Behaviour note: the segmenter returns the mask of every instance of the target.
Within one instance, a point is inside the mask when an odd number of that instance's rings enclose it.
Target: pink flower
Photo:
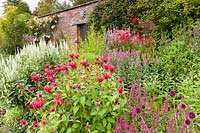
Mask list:
[[[64,71],[67,71],[68,70],[68,66],[66,64],[64,65],[63,65],[61,69]]]
[[[38,82],[40,79],[40,75],[34,74],[31,76],[32,81]]]
[[[76,62],[72,62],[74,61],[70,62],[69,63],[68,65],[72,68],[74,69],[78,67],[77,66]]]
[[[124,90],[122,89],[124,88],[118,88],[118,92],[121,96],[122,95]]]
[[[32,124],[33,128],[38,128],[39,126],[37,121],[34,121]]]
[[[52,76],[47,76],[47,80],[52,83],[54,83],[56,79]]]
[[[79,57],[79,55],[77,54],[72,53],[70,54],[69,55],[69,56],[72,60],[80,58]]]
[[[46,69],[45,72],[47,76],[51,76],[55,73],[50,69]]]
[[[102,77],[97,77],[96,79],[99,83],[103,82],[104,78]]]
[[[35,89],[36,88],[33,87],[29,88],[29,92],[33,93]]]
[[[20,121],[20,125],[25,126],[28,124],[26,119],[21,119]]]
[[[49,64],[45,64],[44,67],[47,68],[51,68],[51,65]]]
[[[77,90],[81,90],[81,85],[79,84],[77,84],[76,87]]]
[[[41,100],[37,100],[35,101],[32,103],[31,103],[29,107],[31,108],[38,109],[38,110],[43,107],[44,103],[45,102]]]
[[[41,93],[37,94],[38,99],[42,98],[43,97]]]
[[[118,81],[121,85],[123,83],[123,79],[121,78],[119,78]]]
[[[109,65],[108,68],[109,71],[114,72],[115,68],[115,66],[113,65]]]
[[[53,112],[55,112],[55,108],[53,107],[51,108],[50,109],[51,114]]]
[[[44,91],[47,91],[45,92],[50,93],[52,91],[53,87],[49,85],[45,85],[47,86],[44,86]]]
[[[101,102],[98,98],[95,103],[96,106],[98,106],[102,103]]]
[[[187,127],[184,123],[180,128],[181,131],[185,131]]]
[[[109,79],[110,77],[111,76],[107,73],[106,73],[104,74],[103,75],[104,79]]]
[[[55,70],[55,71],[60,72],[62,69],[62,67],[60,64],[56,65]]]
[[[61,94],[59,93],[57,93],[54,99],[55,100],[59,100],[61,98]]]
[[[84,60],[86,61],[82,61],[79,63],[85,67],[88,67],[90,65],[88,61],[89,60]]]
[[[54,102],[56,106],[60,106],[64,103],[64,99],[61,98],[55,101]]]
[[[87,125],[85,127],[86,130],[90,130],[91,128],[91,124],[90,126],[88,122]]]
[[[109,62],[108,61],[108,58],[103,57],[103,58],[100,59],[105,63]]]
[[[107,64],[103,64],[103,67],[105,70],[109,70],[109,65]]]

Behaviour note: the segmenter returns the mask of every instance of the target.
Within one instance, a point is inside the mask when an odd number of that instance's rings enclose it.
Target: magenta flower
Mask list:
[[[38,109],[38,110],[43,107],[44,103],[45,102],[41,100],[38,100],[34,101],[34,102],[30,104],[30,108]]]
[[[135,108],[135,111],[138,115],[141,111],[141,109],[139,108]]]
[[[47,68],[51,68],[51,65],[49,64],[45,64],[44,66],[47,70]]]
[[[99,83],[103,82],[104,78],[102,77],[97,77],[96,79]]]
[[[47,86],[44,86],[44,91],[48,93],[50,93],[52,91],[53,87],[49,85],[45,85]]]
[[[52,83],[54,83],[56,79],[52,76],[47,76],[47,80]]]
[[[88,60],[84,60],[86,61],[82,61],[79,63],[85,67],[88,67],[90,65]]]
[[[104,58],[101,58],[104,63],[107,63],[108,62],[108,58],[102,57]]]
[[[109,79],[110,77],[111,76],[107,73],[106,73],[104,74],[103,75],[104,79]]]
[[[32,124],[32,125],[34,129],[39,127],[37,120],[36,122],[35,120]]]
[[[110,72],[114,72],[115,68],[115,66],[114,65],[110,65],[109,64],[108,69]]]
[[[45,73],[47,76],[51,76],[55,73],[50,69],[46,69],[45,72]]]
[[[68,65],[72,68],[74,69],[78,67],[77,66],[76,62],[72,62],[74,61],[70,62],[69,63]]]
[[[40,75],[34,74],[31,76],[32,81],[38,82],[40,79]]]
[[[118,92],[121,96],[122,95],[124,90],[122,89],[124,88],[118,88]]]
[[[186,119],[185,122],[186,125],[190,125],[190,123],[191,123],[189,119]]]
[[[187,106],[183,103],[181,103],[179,107],[182,109],[185,109],[186,107]]]
[[[51,108],[50,109],[50,113],[55,112],[55,108],[53,107]]]
[[[27,120],[25,119],[21,119],[20,121],[20,125],[25,126],[28,124]]]
[[[176,93],[174,90],[171,90],[169,93],[169,94],[171,97],[175,97]]]
[[[56,64],[55,70],[56,72],[60,72],[62,69],[62,67],[59,63],[57,66]]]
[[[190,119],[194,119],[196,116],[194,112],[189,112],[189,115],[188,115]]]

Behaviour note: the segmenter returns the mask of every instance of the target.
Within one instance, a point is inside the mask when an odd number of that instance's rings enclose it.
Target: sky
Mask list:
[[[25,2],[29,5],[30,10],[33,11],[37,5],[40,0],[21,0]],[[0,16],[4,15],[3,14],[4,9],[3,8],[3,2],[6,0],[0,0]],[[70,0],[57,0],[60,2],[67,1],[67,2]]]

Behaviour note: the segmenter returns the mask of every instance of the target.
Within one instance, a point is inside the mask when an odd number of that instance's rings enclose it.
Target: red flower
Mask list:
[[[135,26],[137,20],[137,16],[139,15],[135,14],[134,14],[132,18],[132,22]]]
[[[62,67],[60,64],[56,65],[55,70],[55,71],[60,72],[62,69]]]
[[[44,67],[47,68],[51,68],[51,65],[49,64],[45,64]]]
[[[38,82],[40,79],[40,75],[34,74],[31,76],[32,81]]]
[[[49,82],[54,83],[56,79],[52,76],[48,76],[47,79]]]
[[[155,39],[152,37],[149,38],[145,40],[147,41],[145,41],[148,45],[150,43]]]
[[[115,70],[115,66],[113,65],[109,65],[108,68],[109,71],[113,72]]]
[[[53,112],[55,112],[55,108],[53,107],[51,108],[50,109],[51,114]]]
[[[62,68],[63,71],[67,71],[68,70],[68,66],[67,65],[63,65]]]
[[[47,76],[51,76],[55,73],[50,69],[46,69],[45,72]]]
[[[39,126],[37,121],[34,121],[32,124],[33,128],[38,128]]]
[[[35,101],[31,104],[30,104],[29,108],[39,109],[43,107],[44,103],[45,102],[41,100],[37,100]]]
[[[103,57],[103,58],[100,59],[105,63],[109,62],[108,61],[108,58]]]
[[[105,79],[102,77],[97,77],[96,80],[100,83]]]
[[[55,101],[55,105],[58,106],[60,106],[64,103],[64,99],[60,98],[60,99]]]
[[[77,54],[72,53],[70,54],[69,55],[69,56],[72,60],[80,58],[79,57],[79,55]]]
[[[123,83],[123,79],[121,78],[119,78],[118,81],[121,85]]]
[[[77,84],[76,87],[77,90],[80,90],[81,89],[81,85]]]
[[[103,75],[104,79],[109,79],[110,77],[111,76],[107,73],[106,73],[104,74]]]
[[[100,63],[97,59],[97,61],[95,61],[95,63],[98,67],[100,64]]]
[[[57,93],[54,99],[55,100],[59,100],[61,98],[61,94],[59,93]]]
[[[77,65],[75,61],[74,63],[73,61],[69,63],[69,65],[70,67],[75,69],[76,67],[77,69]]]
[[[50,93],[53,88],[52,86],[47,85],[45,86],[44,87],[44,91],[47,91],[45,92]]]
[[[84,61],[81,61],[80,64],[86,67],[90,66],[89,65],[89,64],[88,60]]]
[[[103,64],[103,68],[106,70],[110,69],[109,68],[109,65],[107,64]]]
[[[27,120],[25,119],[21,119],[20,121],[20,125],[24,126],[27,125]]]
[[[90,130],[91,128],[91,124],[90,126],[87,122],[87,125],[85,127],[86,130]]]
[[[42,98],[43,97],[41,93],[37,94],[38,99]]]
[[[124,88],[118,88],[118,92],[121,96],[122,95],[124,90],[122,89]]]

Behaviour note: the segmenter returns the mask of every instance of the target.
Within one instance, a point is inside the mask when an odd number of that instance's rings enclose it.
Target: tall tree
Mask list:
[[[92,1],[94,0],[69,0],[71,1],[73,6],[75,6],[85,3]]]
[[[40,16],[51,13],[61,10],[65,9],[70,7],[70,4],[66,2],[60,3],[59,4],[58,0],[41,0],[38,4],[37,11],[39,16]]]

